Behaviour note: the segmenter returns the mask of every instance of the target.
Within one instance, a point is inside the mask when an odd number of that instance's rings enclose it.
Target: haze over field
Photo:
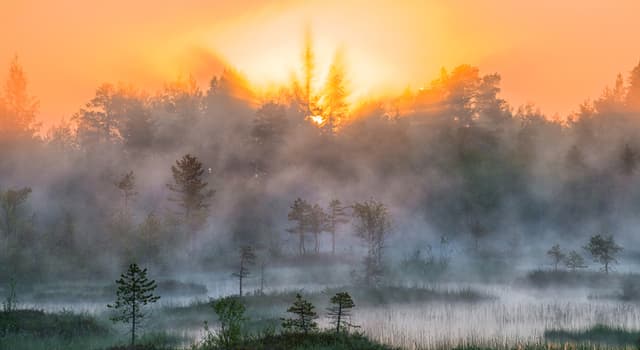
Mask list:
[[[0,102],[0,349],[210,350],[215,349],[511,349],[525,345],[529,349],[628,349],[640,340],[640,234],[640,48],[633,45],[640,32],[634,23],[638,2],[545,1],[351,2],[146,2],[96,4],[71,0],[58,3],[10,2],[0,14],[0,61],[6,60]]]

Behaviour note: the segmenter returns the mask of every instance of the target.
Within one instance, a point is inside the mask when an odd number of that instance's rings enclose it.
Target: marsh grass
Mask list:
[[[640,331],[633,331],[622,328],[603,325],[596,325],[585,330],[573,330],[551,329],[544,332],[544,339],[548,341],[566,343],[564,342],[577,343],[599,344],[621,346],[636,346],[640,345]]]

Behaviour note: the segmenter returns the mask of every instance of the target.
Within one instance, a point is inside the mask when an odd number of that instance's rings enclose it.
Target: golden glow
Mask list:
[[[324,123],[324,119],[322,116],[318,115],[313,115],[308,117],[312,122],[318,126],[320,126]]]
[[[633,0],[604,1],[600,0],[532,1],[492,0],[476,1],[308,0],[304,1],[224,0],[139,0],[85,1],[3,0],[0,16],[0,79],[4,77],[9,61],[17,53],[28,75],[31,93],[41,100],[41,117],[45,122],[68,117],[93,95],[96,87],[105,82],[126,82],[154,92],[166,82],[192,73],[202,85],[228,63],[242,72],[258,90],[266,91],[290,79],[299,69],[304,27],[309,24],[313,31],[318,69],[315,89],[322,87],[325,73],[336,49],[343,47],[352,101],[425,85],[438,76],[441,66],[449,68],[464,63],[479,66],[482,72],[500,72],[503,78],[503,96],[516,105],[533,101],[546,112],[566,114],[586,98],[598,96],[605,85],[612,83],[618,72],[625,73],[637,63],[640,53],[634,45],[640,35],[635,15],[640,12],[640,2]]]

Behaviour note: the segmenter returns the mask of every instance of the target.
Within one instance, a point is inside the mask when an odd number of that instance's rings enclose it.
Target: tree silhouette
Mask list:
[[[27,80],[26,75],[16,55],[11,62],[9,68],[8,76],[4,88],[4,98],[0,98],[0,141],[3,145],[8,146],[14,142],[20,140],[30,140],[35,138],[40,126],[36,120],[39,103],[36,99],[28,94],[27,87]]]
[[[135,190],[135,176],[132,170],[130,172],[123,174],[114,184],[121,192],[123,200],[123,214],[126,214],[128,211],[128,205],[130,201],[137,193]]]
[[[349,327],[357,327],[350,323],[351,311],[355,306],[353,300],[350,295],[346,292],[339,292],[334,295],[330,300],[332,305],[327,309],[328,313],[328,317],[331,319],[331,323],[336,327],[336,333],[340,333],[341,330],[345,330]]]
[[[337,230],[339,225],[344,224],[348,222],[348,215],[345,211],[345,207],[343,207],[340,201],[336,199],[332,199],[329,205],[327,212],[327,231],[331,234],[332,238],[332,254],[335,254],[336,248],[336,236]]]
[[[323,103],[322,107],[323,123],[322,127],[325,133],[329,134],[333,134],[337,131],[347,114],[348,106],[346,99],[348,95],[346,84],[344,60],[342,51],[338,51],[335,55],[328,74],[323,93]]]
[[[292,306],[288,308],[287,312],[294,314],[294,318],[283,319],[282,325],[283,329],[290,331],[301,333],[307,335],[309,332],[317,330],[318,326],[314,320],[318,318],[317,314],[314,310],[315,307],[309,302],[302,298],[301,294],[296,294],[296,298]]]
[[[365,283],[369,285],[375,282],[382,275],[382,255],[385,239],[390,234],[391,224],[387,208],[383,203],[373,200],[353,204],[353,213],[355,230],[355,234],[367,244],[368,252],[365,261]]]
[[[106,305],[110,308],[114,309],[116,313],[111,319],[115,322],[121,322],[130,324],[131,342],[132,348],[135,344],[136,336],[136,332],[141,323],[148,314],[143,310],[147,305],[158,301],[160,297],[153,294],[157,286],[154,280],[147,279],[147,269],[142,269],[135,263],[130,265],[127,271],[121,275],[120,279],[116,280],[118,288],[116,294],[116,300],[114,304]]]
[[[314,238],[314,251],[316,254],[320,252],[319,243],[319,237],[321,233],[325,230],[327,220],[326,215],[321,207],[317,204],[314,204],[308,212],[309,231],[313,234]]]
[[[0,208],[2,211],[3,230],[7,240],[11,240],[16,238],[20,220],[20,210],[22,206],[27,200],[32,190],[28,187],[20,189],[9,189],[5,191],[0,191]]]
[[[557,271],[558,267],[558,265],[562,262],[565,257],[565,255],[560,248],[560,244],[555,244],[546,254],[552,259],[552,263],[554,267],[554,271]]]
[[[213,190],[207,189],[208,183],[203,180],[204,169],[202,163],[195,157],[187,154],[181,159],[176,161],[176,164],[171,167],[174,183],[166,185],[168,188],[178,196],[169,198],[170,200],[178,202],[184,211],[184,217],[187,222],[192,222],[196,214],[209,207],[209,201],[214,194]]]
[[[564,260],[565,264],[565,266],[574,272],[578,269],[581,268],[586,268],[585,261],[584,263],[584,258],[578,252],[574,250],[569,253]]]
[[[594,261],[601,263],[603,266],[605,273],[608,273],[610,269],[609,265],[613,263],[617,263],[616,255],[624,249],[615,243],[612,234],[605,237],[599,235],[591,236],[589,243],[583,248],[586,250],[592,255]]]
[[[239,279],[239,296],[242,297],[243,295],[243,280],[250,275],[250,266],[254,265],[256,257],[254,250],[251,246],[244,246],[240,248],[239,253],[240,257],[239,261],[238,270],[231,275]]]
[[[311,206],[304,200],[300,198],[297,198],[292,205],[288,214],[288,220],[295,222],[295,226],[289,229],[288,228],[288,232],[298,235],[299,239],[299,243],[298,248],[300,257],[306,253],[305,246],[305,233],[309,228],[310,225],[309,220],[309,213],[311,210]]]
[[[622,174],[627,175],[632,175],[635,171],[638,165],[638,161],[640,160],[640,156],[636,150],[634,150],[628,143],[625,144],[620,157]]]

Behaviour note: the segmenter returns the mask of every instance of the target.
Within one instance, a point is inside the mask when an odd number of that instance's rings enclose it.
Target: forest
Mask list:
[[[93,97],[59,123],[45,129],[40,120],[38,98],[30,94],[27,71],[16,56],[9,65],[0,99],[0,280],[6,298],[0,321],[0,346],[17,349],[23,332],[11,332],[16,308],[34,313],[23,317],[56,317],[53,333],[62,323],[96,324],[94,337],[106,331],[94,318],[117,306],[115,280],[125,271],[152,276],[144,302],[163,304],[154,314],[152,330],[176,329],[170,322],[186,324],[179,333],[190,342],[201,328],[202,314],[219,315],[196,349],[236,348],[245,310],[259,320],[279,320],[270,314],[275,304],[301,317],[281,324],[297,330],[284,348],[302,347],[308,341],[329,342],[331,331],[317,332],[311,302],[365,307],[354,315],[354,337],[340,340],[360,344],[343,348],[434,348],[486,346],[511,347],[519,340],[562,339],[559,343],[619,332],[629,339],[628,329],[640,326],[635,304],[590,304],[595,300],[640,301],[640,286],[632,269],[640,262],[636,229],[640,208],[640,66],[624,68],[598,98],[584,101],[571,115],[550,117],[532,105],[514,106],[500,97],[500,76],[466,64],[442,70],[439,77],[423,87],[355,103],[350,99],[349,68],[338,52],[325,77],[317,73],[313,46],[308,41],[302,49],[300,66],[290,83],[266,94],[255,93],[242,73],[230,67],[201,87],[190,75],[168,83],[159,91],[146,91],[118,82],[98,86]],[[561,321],[531,320],[544,334],[498,335],[494,343],[487,329],[477,329],[473,320],[496,313],[463,306],[495,307],[495,298],[517,298],[495,286],[516,284],[519,289],[588,295],[586,305],[562,304],[557,311],[580,320],[568,330]],[[443,330],[425,335],[419,319],[393,326],[379,323],[379,306],[396,316],[413,303],[435,303],[430,312],[472,318],[470,333],[452,335]],[[246,349],[280,341],[280,321],[264,338],[243,340]],[[68,342],[61,345],[32,345],[34,349],[72,349]],[[140,338],[152,343],[174,333]],[[533,316],[547,305],[531,303]],[[603,346],[636,346],[637,336],[630,342]],[[124,273],[117,293],[127,292]],[[506,320],[517,311],[501,309]],[[459,310],[446,310],[449,304],[461,305]],[[136,340],[134,316],[132,342]],[[77,349],[94,348],[83,343]]]

